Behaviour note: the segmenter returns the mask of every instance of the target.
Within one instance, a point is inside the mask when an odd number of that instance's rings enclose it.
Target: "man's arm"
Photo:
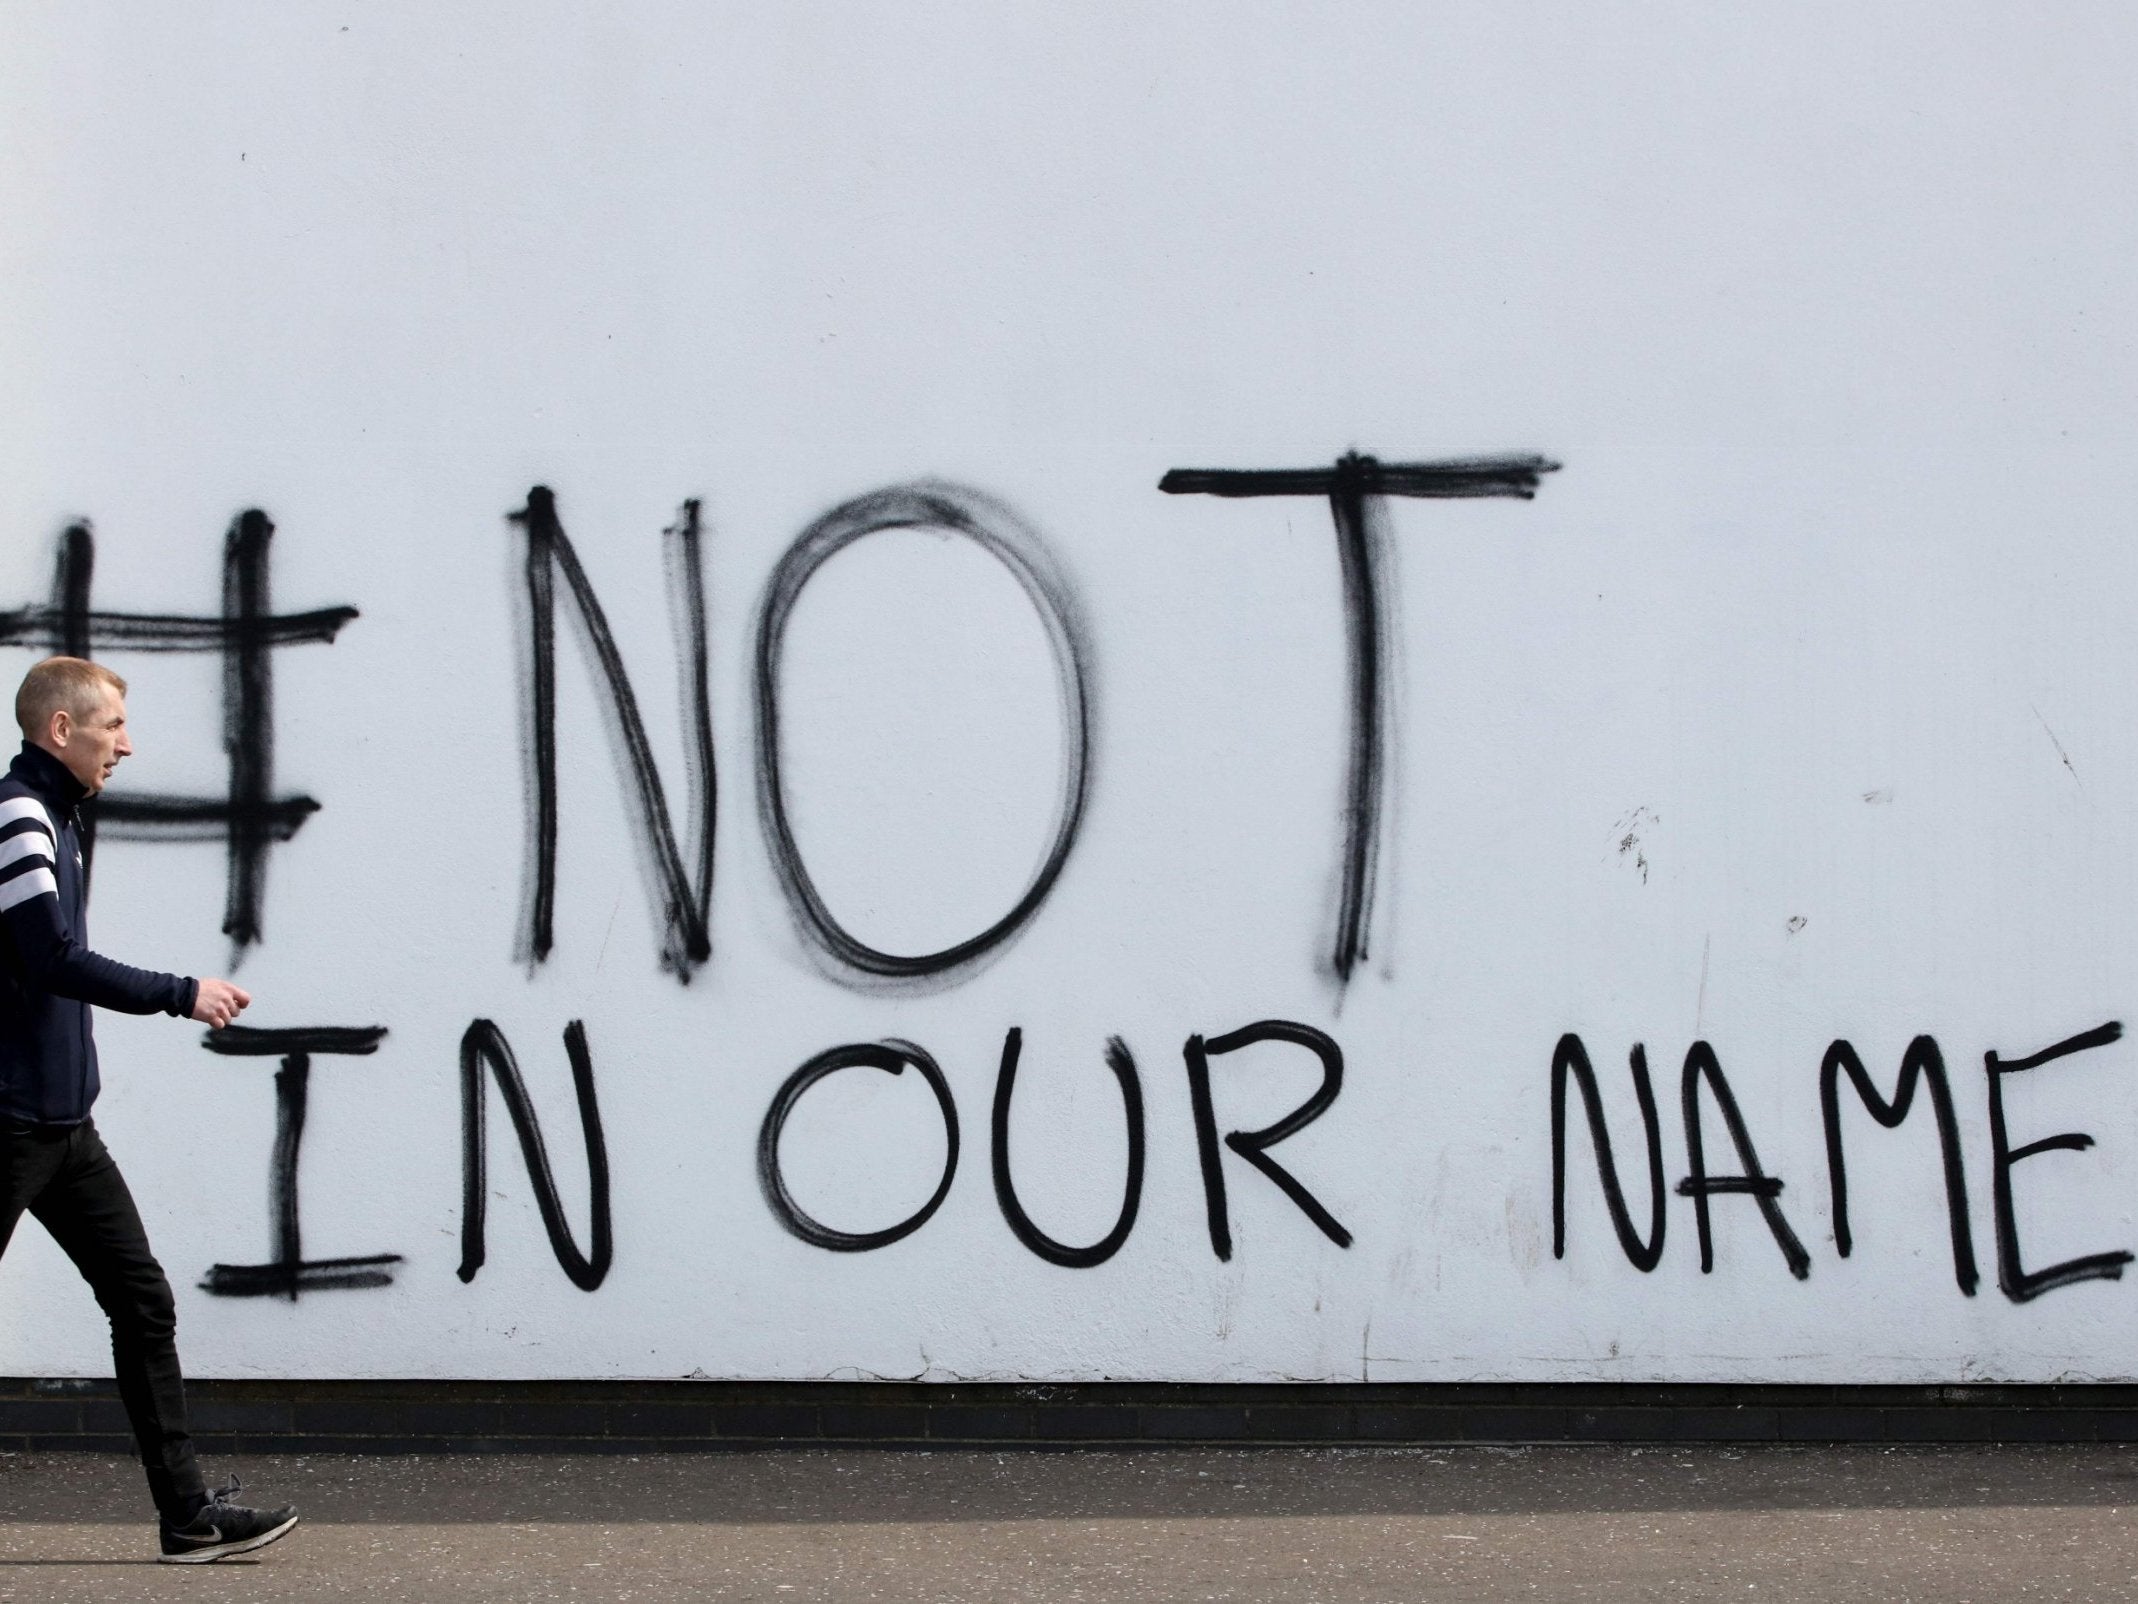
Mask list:
[[[76,941],[62,919],[53,867],[51,836],[39,828],[19,829],[0,840],[0,914],[29,984],[47,992],[118,1011],[139,1014],[164,1012],[183,1018],[193,1013],[200,986],[193,979],[134,968],[91,951]]]

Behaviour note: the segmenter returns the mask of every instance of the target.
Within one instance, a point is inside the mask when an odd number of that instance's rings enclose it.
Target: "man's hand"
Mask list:
[[[249,993],[229,981],[217,978],[200,978],[197,983],[197,997],[190,1018],[218,1029],[230,1023],[252,1000]]]

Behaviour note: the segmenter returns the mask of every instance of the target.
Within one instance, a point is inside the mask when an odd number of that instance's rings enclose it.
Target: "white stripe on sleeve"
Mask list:
[[[53,844],[50,838],[37,831],[30,831],[0,841],[0,868],[26,857],[35,857],[49,863],[53,861]]]
[[[0,826],[25,818],[33,819],[49,836],[56,840],[56,833],[49,814],[43,804],[33,797],[24,796],[0,802]]]
[[[43,894],[57,895],[57,884],[54,875],[47,869],[38,869],[4,882],[0,882],[0,913],[34,897]]]

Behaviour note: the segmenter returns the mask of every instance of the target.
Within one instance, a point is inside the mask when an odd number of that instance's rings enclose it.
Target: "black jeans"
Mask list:
[[[91,1121],[70,1127],[0,1126],[0,1254],[4,1252],[17,1221],[25,1210],[42,1224],[88,1282],[110,1322],[117,1385],[161,1515],[182,1520],[199,1499],[204,1487],[188,1429],[181,1371],[175,1343],[175,1304],[168,1282],[153,1254],[129,1189]]]

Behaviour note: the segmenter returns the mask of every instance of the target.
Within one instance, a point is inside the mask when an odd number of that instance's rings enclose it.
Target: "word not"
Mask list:
[[[859,986],[934,982],[963,975],[1014,938],[1040,910],[1064,868],[1080,829],[1091,781],[1093,737],[1089,634],[1076,595],[1039,532],[1003,502],[966,486],[926,481],[880,489],[836,505],[799,534],[775,566],[757,611],[754,654],[758,808],[780,887],[798,928],[844,982]],[[1064,724],[1062,783],[1049,847],[1032,879],[1007,912],[980,931],[931,953],[891,953],[859,940],[832,912],[808,870],[790,824],[781,745],[781,665],[787,623],[807,584],[830,558],[871,534],[914,527],[944,531],[972,542],[1006,568],[1030,600],[1047,634],[1056,669]],[[558,575],[580,620],[625,751],[638,828],[658,884],[663,966],[684,982],[711,957],[709,917],[714,878],[717,765],[711,719],[700,503],[688,500],[666,532],[670,602],[681,627],[694,870],[687,873],[667,797],[613,632],[546,486],[535,486],[509,520],[525,532],[529,679],[526,685],[533,775],[528,821],[532,867],[519,939],[521,955],[539,965],[552,951],[557,847],[555,620]],[[1242,498],[1313,495],[1329,499],[1336,530],[1348,644],[1350,721],[1336,931],[1329,966],[1341,984],[1366,955],[1388,746],[1385,600],[1386,497],[1529,499],[1556,464],[1535,454],[1393,465],[1353,452],[1328,469],[1173,470],[1159,484],[1162,492]]]

